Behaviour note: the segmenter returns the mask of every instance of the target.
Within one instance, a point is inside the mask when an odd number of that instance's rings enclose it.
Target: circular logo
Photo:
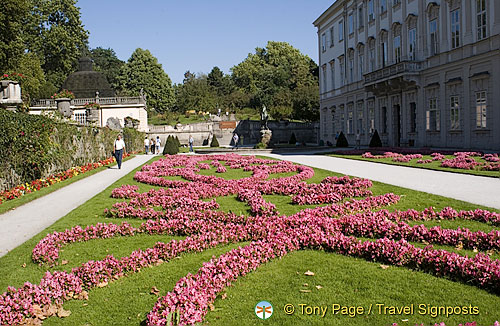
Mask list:
[[[273,309],[272,304],[266,301],[260,301],[255,307],[255,313],[257,317],[263,320],[265,320],[271,317],[273,313]]]

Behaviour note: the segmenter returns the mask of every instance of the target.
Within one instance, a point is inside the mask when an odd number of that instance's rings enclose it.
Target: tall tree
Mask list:
[[[27,19],[23,33],[23,38],[26,44],[26,49],[37,54],[40,59],[48,81],[57,87],[61,85],[67,75],[75,70],[79,59],[83,52],[87,51],[88,33],[85,29],[80,18],[80,8],[76,6],[76,0],[28,0],[30,5],[30,14]]]
[[[100,71],[107,77],[108,81],[113,88],[117,88],[120,71],[125,62],[119,59],[116,54],[114,50],[110,48],[106,49],[101,47],[96,48],[91,50],[91,57],[94,63],[94,68],[96,71]]]
[[[318,87],[317,66],[314,61],[286,42],[276,42],[270,41],[265,48],[256,48],[255,53],[251,53],[244,61],[232,68],[232,77],[236,85],[252,97],[252,104],[257,107],[264,105],[271,107],[288,107],[287,112],[281,116],[287,116],[291,111],[289,107],[293,106],[293,118],[308,116],[300,111],[300,106],[306,103],[310,105],[319,100],[309,89],[315,89],[319,92]],[[281,115],[274,108],[275,116]],[[290,98],[291,103],[282,99]],[[316,119],[315,115],[310,118]],[[305,99],[305,95],[310,96]]]
[[[24,47],[22,35],[23,23],[28,14],[29,7],[28,0],[2,0],[0,3],[0,73],[5,72],[15,67],[17,63],[17,58],[23,54],[25,48]]]
[[[171,80],[158,61],[156,57],[153,56],[149,50],[144,50],[139,48],[134,51],[126,64],[121,67],[118,82],[120,89],[129,91],[133,94],[138,95],[142,88],[147,97],[148,108],[153,108],[158,112],[164,112],[172,108],[175,101]]]
[[[218,97],[215,88],[210,85],[207,75],[196,76],[190,73],[190,78],[186,78],[183,84],[177,86],[176,105],[179,111],[184,112],[191,109],[215,112],[218,101]]]

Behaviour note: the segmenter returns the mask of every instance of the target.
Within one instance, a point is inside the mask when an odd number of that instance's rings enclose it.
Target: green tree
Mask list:
[[[17,63],[17,58],[23,54],[25,48],[23,43],[22,32],[24,20],[28,16],[29,8],[28,0],[2,0],[0,3],[0,73],[5,72],[15,67]]]
[[[218,97],[214,88],[210,86],[208,77],[205,75],[196,76],[188,72],[190,77],[185,79],[183,85],[177,85],[176,96],[176,106],[180,112],[184,112],[187,110],[199,110],[215,112],[218,101]]]
[[[264,104],[270,107],[282,105],[275,103],[276,94],[289,91],[291,95],[291,101],[294,108],[294,117],[299,117],[310,116],[311,112],[304,113],[299,112],[304,104],[308,104],[304,107],[307,110],[315,106],[308,102],[315,100],[314,97],[305,97],[313,90],[318,88],[317,66],[314,61],[286,42],[278,42],[268,41],[266,48],[256,48],[255,53],[251,54],[242,62],[232,68],[232,77],[237,87],[241,88],[251,97],[253,106],[259,107]],[[294,99],[296,95],[302,95],[298,99]]]
[[[147,97],[148,108],[156,111],[162,113],[172,108],[175,102],[174,93],[171,80],[158,61],[156,57],[153,56],[149,50],[145,50],[138,48],[132,54],[126,64],[121,67],[118,79],[119,89],[128,91],[132,94],[139,94],[142,88]]]
[[[40,95],[49,95],[51,94],[41,94],[42,87],[45,87],[46,81],[44,72],[41,67],[39,58],[33,53],[26,53],[21,56],[17,63],[16,68],[11,72],[17,72],[23,74],[26,78],[21,82],[22,95],[24,103],[29,104],[32,98],[40,98]]]
[[[318,85],[309,85],[307,86],[301,86],[295,89],[292,94],[293,102],[293,114],[292,114],[295,119],[309,121],[319,121],[319,89]]]
[[[69,73],[73,72],[76,69],[79,57],[87,50],[88,36],[88,31],[85,30],[80,17],[80,9],[76,5],[76,0],[28,0],[30,5],[30,13],[24,27],[23,34],[26,50],[36,53],[40,60],[48,81],[57,87],[61,85]]]
[[[125,62],[119,59],[116,54],[114,50],[110,48],[106,49],[101,47],[96,48],[91,50],[91,57],[94,63],[94,70],[100,71],[107,77],[108,81],[113,88],[117,88],[119,85],[118,81],[120,72],[120,70],[125,63]]]

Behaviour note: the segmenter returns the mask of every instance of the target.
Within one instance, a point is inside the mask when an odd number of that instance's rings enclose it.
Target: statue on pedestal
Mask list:
[[[263,105],[261,112],[261,129],[265,130],[269,130],[268,125],[268,121],[269,115],[268,117],[267,109],[265,105]]]
[[[261,136],[261,139],[260,143],[261,143],[267,148],[270,144],[272,136],[272,132],[269,128],[268,125],[268,121],[269,115],[268,117],[267,109],[265,105],[263,105],[261,112],[261,128],[260,132]]]

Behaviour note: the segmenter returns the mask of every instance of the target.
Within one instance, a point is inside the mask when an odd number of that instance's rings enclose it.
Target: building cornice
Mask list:
[[[343,10],[343,6],[346,1],[347,0],[336,0],[333,4],[318,17],[313,23],[314,26],[318,28],[322,24],[329,18],[333,16],[339,9]]]

